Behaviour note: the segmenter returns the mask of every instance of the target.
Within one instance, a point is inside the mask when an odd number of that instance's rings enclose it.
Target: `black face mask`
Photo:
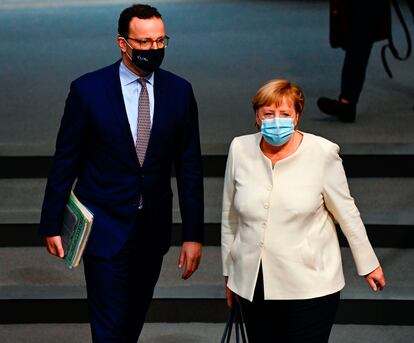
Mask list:
[[[159,68],[164,58],[165,48],[158,48],[160,49],[140,50],[136,49],[132,49],[132,57],[131,59],[135,66],[140,69],[146,72],[150,73],[154,71]]]

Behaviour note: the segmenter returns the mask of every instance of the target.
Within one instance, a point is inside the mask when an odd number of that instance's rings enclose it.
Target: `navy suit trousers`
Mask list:
[[[143,230],[143,214],[140,213],[136,227],[124,248],[114,258],[103,258],[86,255],[84,259],[85,275],[87,290],[89,314],[91,323],[92,337],[94,343],[136,343],[143,326],[146,314],[152,298],[154,288],[160,273],[163,255],[154,256],[148,249],[145,240],[145,230]]]

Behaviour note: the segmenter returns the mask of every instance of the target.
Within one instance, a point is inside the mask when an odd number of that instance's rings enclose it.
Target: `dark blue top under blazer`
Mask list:
[[[71,189],[76,179],[75,194],[94,214],[94,223],[86,252],[94,256],[103,257],[112,257],[122,248],[135,225],[138,211],[138,204],[141,194],[144,200],[146,227],[148,231],[148,243],[154,252],[165,253],[170,245],[172,218],[172,192],[170,182],[173,161],[175,166],[183,231],[183,241],[203,241],[203,179],[199,135],[197,107],[190,82],[159,68],[154,75],[154,96],[155,100],[153,123],[144,165],[139,165],[123,99],[119,75],[119,62],[99,70],[86,74],[72,82],[56,143],[56,149],[45,192],[39,232],[45,236],[59,235],[64,209]]]

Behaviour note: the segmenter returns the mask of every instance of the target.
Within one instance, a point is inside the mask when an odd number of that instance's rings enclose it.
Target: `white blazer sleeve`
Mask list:
[[[237,229],[238,221],[238,216],[235,210],[234,205],[235,184],[234,175],[234,139],[230,146],[226,167],[224,182],[222,209],[221,243],[222,253],[223,275],[228,277],[231,256],[230,255],[230,249],[234,241]]]
[[[348,185],[341,158],[339,156],[339,147],[334,144],[329,149],[325,167],[324,184],[324,198],[326,207],[340,225],[341,229],[346,237],[350,246],[357,269],[358,275],[365,275],[371,272],[379,266],[379,262],[368,239],[364,225],[354,201],[350,194]]]

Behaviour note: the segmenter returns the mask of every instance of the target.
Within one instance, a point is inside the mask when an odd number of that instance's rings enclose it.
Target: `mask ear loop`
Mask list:
[[[295,125],[294,124],[294,129],[295,131],[299,131],[298,129],[300,117],[301,113],[300,115],[297,111],[296,114],[296,119],[297,121]]]
[[[125,43],[133,50],[133,47],[129,44],[125,38],[126,37],[123,37],[121,36]],[[129,58],[132,62],[132,57],[129,55],[127,51],[125,53]]]
[[[257,117],[258,118],[260,119],[261,122],[261,120],[258,113],[256,109],[255,113],[256,119],[254,125],[257,129],[259,132],[261,128],[257,121]]]

